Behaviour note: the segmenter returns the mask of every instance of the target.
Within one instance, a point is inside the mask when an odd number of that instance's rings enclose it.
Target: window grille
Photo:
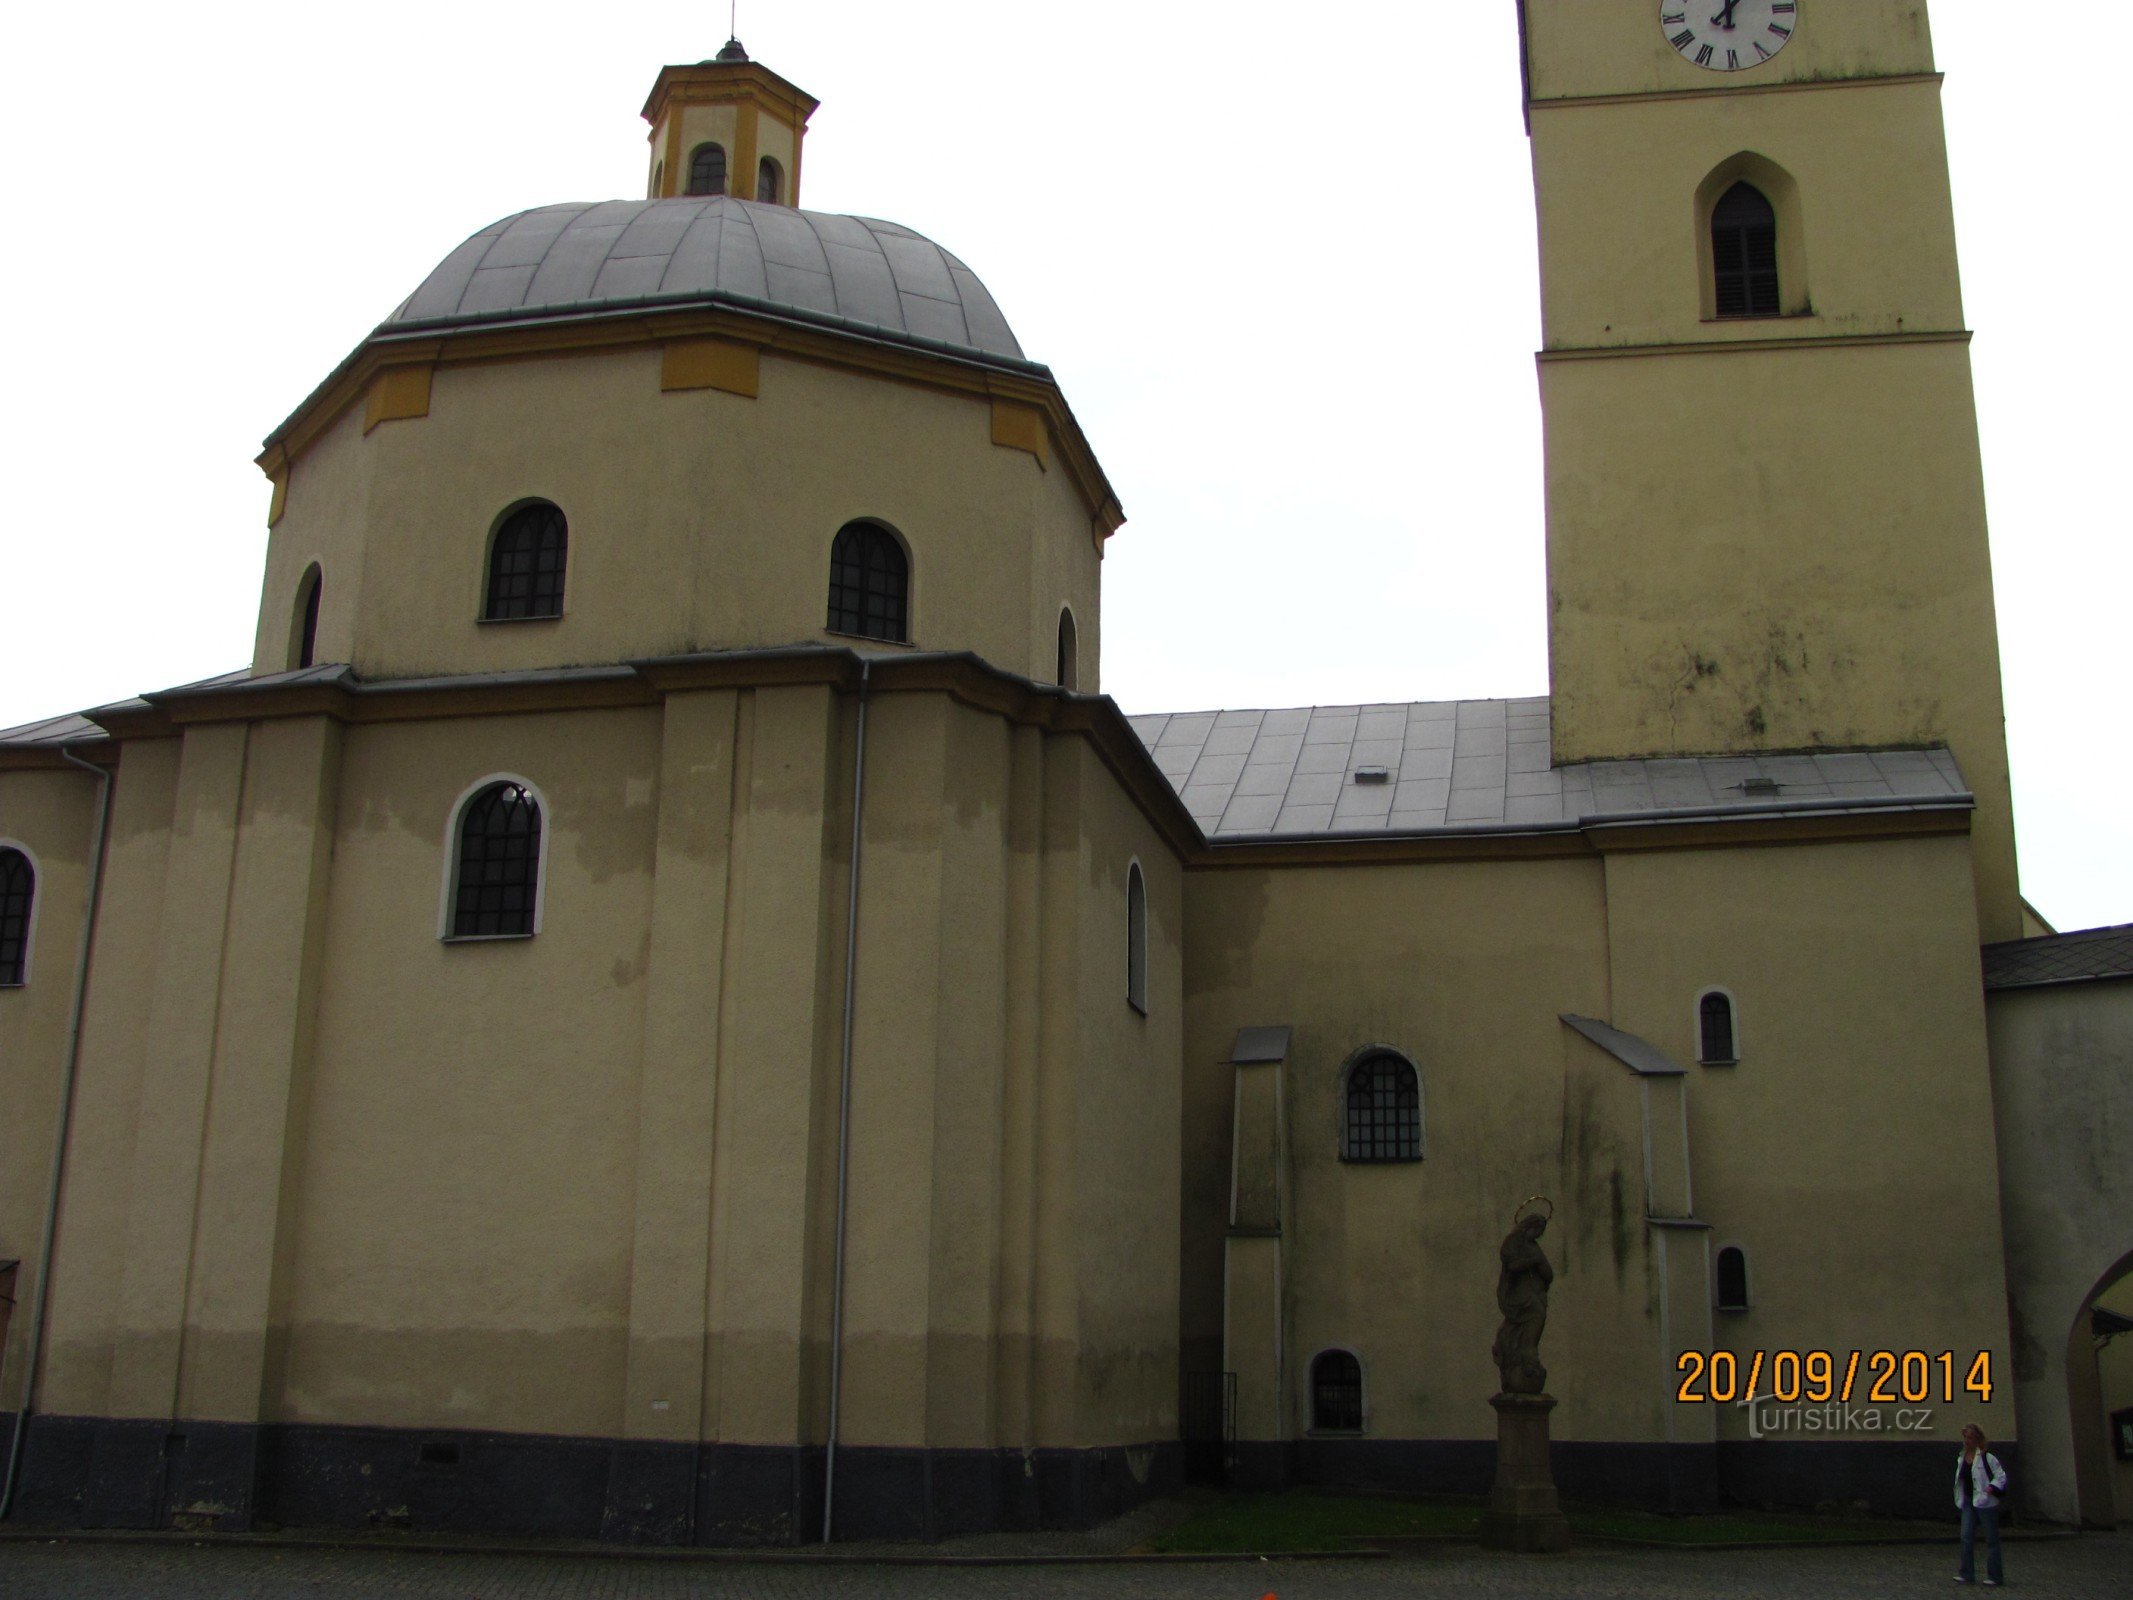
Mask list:
[[[765,203],[778,203],[780,199],[780,174],[777,162],[765,156],[759,163],[756,192],[756,200]]]
[[[852,522],[840,530],[833,544],[827,627],[832,631],[893,642],[907,642],[908,563],[900,542],[887,529],[869,522]]]
[[[726,154],[722,146],[716,143],[707,143],[697,147],[692,155],[687,193],[692,196],[718,196],[726,193]]]
[[[1127,892],[1127,997],[1130,1005],[1144,1016],[1147,1012],[1147,914],[1144,876],[1138,862],[1130,865]]]
[[[1749,1308],[1748,1281],[1744,1250],[1737,1246],[1726,1246],[1717,1252],[1715,1267],[1717,1309],[1723,1310],[1745,1310]]]
[[[1700,1061],[1707,1064],[1731,1064],[1737,1060],[1737,1051],[1733,1005],[1729,997],[1722,992],[1712,991],[1703,995],[1699,1003]]]
[[[1781,315],[1776,215],[1768,199],[1750,184],[1737,182],[1715,206],[1711,222],[1716,314],[1722,317]]]
[[[467,803],[462,816],[451,936],[458,938],[532,935],[537,900],[542,820],[539,805],[524,786],[506,780],[484,788]]]
[[[31,916],[35,884],[34,870],[25,852],[11,848],[0,849],[0,987],[21,986],[25,981]]]
[[[560,509],[544,500],[523,505],[508,516],[497,531],[491,547],[487,597],[484,612],[485,620],[560,617],[562,610],[567,552],[567,523]]]
[[[1357,1162],[1418,1160],[1422,1157],[1419,1082],[1414,1066],[1389,1052],[1366,1056],[1351,1069],[1347,1084],[1342,1159]]]
[[[1359,1360],[1352,1353],[1342,1350],[1329,1350],[1318,1354],[1311,1366],[1312,1404],[1312,1427],[1314,1431],[1341,1432],[1360,1432],[1363,1426],[1362,1375]]]

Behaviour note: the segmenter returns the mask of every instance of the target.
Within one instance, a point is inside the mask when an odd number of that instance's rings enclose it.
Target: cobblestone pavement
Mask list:
[[[310,1550],[264,1545],[191,1546],[166,1543],[0,1542],[0,1596],[13,1600],[362,1600],[374,1596],[431,1600],[799,1600],[921,1596],[942,1600],[991,1600],[995,1597],[1118,1597],[1135,1600],[1388,1600],[1424,1596],[1485,1596],[1516,1600],[1757,1600],[1811,1596],[1818,1600],[1951,1593],[1954,1545],[1730,1552],[1589,1547],[1561,1557],[1513,1557],[1455,1543],[1389,1559],[1260,1563],[964,1566],[625,1558],[568,1554],[447,1553],[407,1550]],[[2070,1600],[2124,1600],[2133,1593],[2133,1533],[2009,1545],[2010,1588]]]

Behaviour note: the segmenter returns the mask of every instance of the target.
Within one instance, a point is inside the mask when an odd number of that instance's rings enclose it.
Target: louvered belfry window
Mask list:
[[[567,555],[567,522],[558,506],[538,500],[515,509],[498,529],[491,547],[488,585],[484,616],[488,620],[560,617],[562,613]]]
[[[1311,1364],[1313,1431],[1342,1432],[1360,1432],[1363,1426],[1362,1375],[1359,1361],[1351,1352],[1330,1349],[1318,1355]]]
[[[1382,1053],[1365,1057],[1350,1070],[1347,1083],[1342,1159],[1355,1162],[1420,1160],[1422,1154],[1419,1085],[1415,1067],[1397,1055]]]
[[[452,932],[454,938],[526,936],[534,933],[542,820],[538,803],[523,785],[506,781],[490,785],[468,801],[461,818]]]
[[[28,942],[36,874],[27,856],[20,849],[0,849],[0,988],[24,984],[27,966]]]
[[[726,152],[718,143],[707,143],[697,147],[691,157],[688,190],[690,196],[715,196],[726,194]]]
[[[871,522],[852,522],[840,530],[833,544],[827,627],[830,631],[894,642],[907,642],[908,563],[900,542],[889,531]]]
[[[1781,315],[1776,215],[1768,199],[1749,183],[1736,183],[1719,201],[1712,214],[1712,255],[1716,287],[1715,310],[1720,317],[1774,316]]]

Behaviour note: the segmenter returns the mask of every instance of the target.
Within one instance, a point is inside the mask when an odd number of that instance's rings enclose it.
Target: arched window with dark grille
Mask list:
[[[458,818],[449,938],[528,937],[537,931],[543,823],[540,804],[530,788],[520,781],[506,779],[487,784],[468,797]]]
[[[713,141],[697,146],[691,155],[687,193],[692,196],[713,196],[725,194],[727,173],[726,152],[722,146]]]
[[[907,557],[897,536],[876,522],[854,521],[841,529],[833,542],[827,625],[830,631],[892,642],[907,642],[909,570]]]
[[[1373,1051],[1355,1062],[1346,1078],[1342,1158],[1351,1162],[1414,1161],[1422,1158],[1421,1110],[1418,1073],[1411,1063],[1391,1051]]]
[[[1775,316],[1781,314],[1776,213],[1767,197],[1750,183],[1737,182],[1719,199],[1712,213],[1711,229],[1716,315],[1723,317]]]
[[[780,203],[782,196],[782,174],[777,161],[764,156],[759,162],[755,199],[764,203]]]
[[[1063,607],[1059,617],[1057,648],[1057,671],[1055,680],[1063,689],[1078,690],[1078,632],[1071,609]]]
[[[1319,1353],[1311,1363],[1311,1429],[1316,1432],[1361,1432],[1363,1427],[1363,1398],[1362,1371],[1358,1358],[1348,1350],[1331,1349]]]
[[[555,618],[562,614],[567,556],[567,522],[560,509],[547,501],[531,501],[512,510],[497,528],[490,547],[487,590],[483,616],[488,621]]]
[[[0,847],[0,987],[22,986],[27,980],[30,934],[35,892],[35,870],[25,851],[11,847]]]
[[[299,585],[294,644],[291,666],[298,669],[314,666],[316,658],[316,642],[322,587],[322,574],[315,564],[308,569]]]
[[[1134,1010],[1145,1016],[1148,1010],[1147,985],[1147,907],[1144,875],[1138,861],[1129,865],[1127,892],[1127,999]]]
[[[1744,1249],[1729,1244],[1717,1252],[1715,1264],[1715,1295],[1717,1310],[1742,1311],[1749,1309],[1748,1273]]]
[[[1731,1065],[1739,1060],[1734,1005],[1730,996],[1721,990],[1713,989],[1705,992],[1698,1000],[1699,1059],[1702,1064]]]

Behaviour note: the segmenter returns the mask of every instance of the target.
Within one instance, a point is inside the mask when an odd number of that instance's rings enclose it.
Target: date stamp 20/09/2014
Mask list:
[[[1855,1398],[1876,1405],[1954,1403],[1961,1395],[1989,1403],[1993,1392],[1990,1351],[1978,1351],[1966,1361],[1951,1350],[1778,1350],[1773,1351],[1687,1350],[1678,1357],[1676,1402],[1686,1404],[1774,1401],[1783,1404],[1850,1404]]]

